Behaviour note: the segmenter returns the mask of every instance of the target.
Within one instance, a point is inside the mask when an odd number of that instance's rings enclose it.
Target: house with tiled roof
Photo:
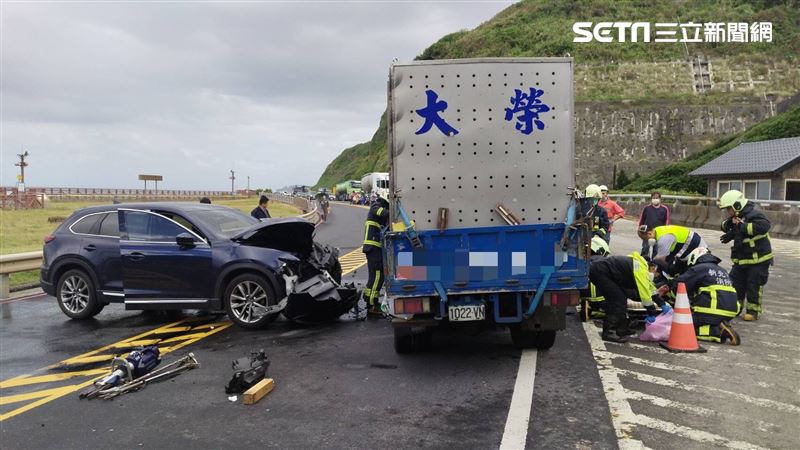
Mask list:
[[[756,142],[743,143],[688,174],[690,175],[708,179],[707,196],[716,197],[730,189],[741,190],[748,199],[765,200],[789,200],[800,201],[800,137],[787,138]]]

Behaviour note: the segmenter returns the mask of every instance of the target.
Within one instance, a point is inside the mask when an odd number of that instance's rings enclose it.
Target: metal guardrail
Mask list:
[[[10,274],[23,271],[38,269],[42,266],[43,251],[36,251],[30,252],[4,255],[0,255],[0,300],[9,298],[10,294]]]
[[[661,195],[662,201],[674,200],[673,203],[690,202],[712,202],[716,204],[717,200],[716,198],[696,196]],[[800,201],[772,200],[762,200],[750,199],[748,200],[761,205],[773,205],[782,206],[787,208],[800,207]],[[620,193],[609,196],[616,201],[627,199],[635,199],[650,200],[650,194],[628,194]]]

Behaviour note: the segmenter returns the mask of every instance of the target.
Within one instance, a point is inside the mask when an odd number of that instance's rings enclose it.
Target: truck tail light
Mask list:
[[[551,306],[574,306],[579,304],[580,296],[579,291],[575,290],[568,291],[558,291],[550,293],[551,302]]]
[[[54,240],[55,240],[55,236],[51,235],[48,235],[44,236],[44,243],[46,244]]]
[[[395,314],[412,314],[431,313],[429,297],[414,297],[412,298],[396,298],[394,301],[394,310]]]

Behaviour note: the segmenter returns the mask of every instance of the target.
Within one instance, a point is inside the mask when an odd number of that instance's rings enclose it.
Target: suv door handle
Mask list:
[[[86,246],[85,245],[84,250],[91,252],[96,250],[96,246],[94,244],[90,244]]]
[[[133,261],[137,261],[141,260],[145,258],[145,256],[143,253],[137,252],[133,252],[128,255],[128,258]]]

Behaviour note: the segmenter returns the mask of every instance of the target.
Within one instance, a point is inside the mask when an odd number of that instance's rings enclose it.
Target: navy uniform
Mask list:
[[[739,191],[729,191],[720,199],[720,208],[730,207],[734,211],[734,215],[723,222],[721,228],[725,234],[719,239],[723,243],[734,242],[731,251],[731,257],[733,265],[730,275],[739,300],[743,304],[747,302],[744,320],[756,320],[763,311],[762,302],[763,286],[768,282],[769,268],[774,263],[769,234],[771,223],[763,213],[753,203],[749,203]],[[725,197],[733,193],[735,197],[733,200]],[[734,222],[734,218],[739,218],[738,224]]]
[[[679,283],[684,283],[691,304],[692,316],[696,334],[698,340],[724,343],[728,339],[732,345],[739,345],[740,341],[739,335],[732,328],[730,320],[738,315],[741,306],[728,274],[719,264],[721,260],[717,257],[707,252],[706,248],[698,248],[690,258],[690,267],[673,281],[675,287]]]
[[[371,206],[365,224],[364,238],[362,250],[366,255],[368,271],[368,281],[363,291],[363,296],[368,308],[374,311],[379,311],[378,297],[384,281],[383,270],[382,239],[382,233],[388,223],[389,217],[389,203],[384,199],[379,197]]]

